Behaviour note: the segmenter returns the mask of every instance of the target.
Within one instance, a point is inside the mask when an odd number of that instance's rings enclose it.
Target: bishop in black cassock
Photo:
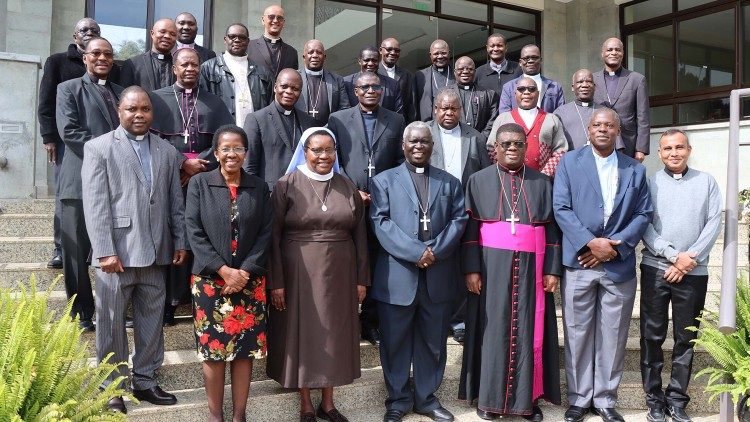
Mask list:
[[[562,271],[558,229],[553,219],[552,200],[552,183],[548,177],[523,165],[525,149],[525,132],[517,124],[509,124],[501,127],[496,149],[499,164],[484,169],[470,176],[466,191],[466,207],[470,217],[462,242],[462,268],[467,280],[468,297],[467,304],[466,335],[459,391],[459,397],[472,403],[477,400],[478,413],[482,418],[508,415],[541,416],[541,409],[535,405],[538,398],[542,397],[555,404],[560,404],[560,393],[557,328],[553,293]],[[469,281],[473,274],[476,282]]]

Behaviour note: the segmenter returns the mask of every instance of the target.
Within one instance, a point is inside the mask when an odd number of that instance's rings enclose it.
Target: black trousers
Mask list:
[[[698,325],[696,319],[704,307],[707,288],[708,276],[697,276],[685,275],[680,283],[669,283],[663,277],[664,271],[653,267],[641,264],[640,328],[641,332],[641,373],[647,404],[651,406],[660,406],[669,405],[685,409],[690,399],[687,392],[692,370],[693,348],[691,342],[698,334],[685,328]],[[662,390],[662,380],[661,375],[664,364],[662,346],[666,338],[668,326],[668,308],[671,301],[672,309],[674,347],[672,353],[672,369],[669,383],[665,391]]]
[[[382,302],[377,302],[381,334],[380,355],[388,396],[386,400],[386,408],[407,412],[413,409],[418,412],[429,412],[441,406],[435,394],[443,379],[447,356],[446,338],[451,311],[451,302],[434,303],[430,298],[426,286],[426,275],[424,270],[420,270],[418,288],[415,298],[411,304],[406,306],[394,305]],[[413,393],[409,383],[410,367],[413,371]]]
[[[85,224],[82,200],[76,199],[61,199],[60,204],[60,218],[61,240],[64,280],[68,299],[77,294],[71,310],[71,316],[79,315],[81,320],[91,320],[95,311],[95,306],[90,277],[88,272],[91,249],[91,245]]]
[[[64,142],[56,142],[56,160],[54,164],[55,207],[53,225],[54,255],[61,255],[61,233],[60,220],[61,206],[58,191],[58,176],[65,150],[65,146]]]
[[[370,293],[371,289],[368,288],[364,299],[360,307],[360,313],[361,333],[365,333],[370,330],[379,328],[378,312],[377,301],[371,298]],[[370,219],[368,217],[367,222],[368,253],[370,260],[370,274],[374,274],[375,264],[381,247],[376,236],[373,232]]]

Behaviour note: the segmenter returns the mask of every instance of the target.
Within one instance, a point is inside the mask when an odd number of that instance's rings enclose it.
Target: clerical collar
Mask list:
[[[457,83],[457,86],[461,89],[465,90],[469,90],[472,89],[474,84],[473,83],[468,85],[464,85],[459,83]]]
[[[622,72],[622,66],[620,66],[617,70],[613,71],[605,70],[605,75],[612,76],[620,76]]]
[[[106,85],[107,81],[106,79],[101,79],[96,76],[92,74],[88,73],[89,76],[91,81],[96,84],[101,85]]]
[[[331,179],[334,175],[333,168],[328,174],[320,174],[315,172],[308,167],[306,163],[302,163],[296,167],[302,173],[309,178],[318,181],[327,181]]]
[[[534,107],[534,108],[526,110],[524,109],[518,108],[518,113],[523,117],[530,117],[535,118],[537,115],[539,111],[538,107]]]
[[[395,70],[395,66],[397,65],[389,66],[383,61],[381,61],[382,64],[385,69],[390,70]]]
[[[305,68],[305,72],[307,75],[316,76],[320,76],[323,74],[323,70],[322,69],[317,71],[311,70],[307,68]]]
[[[286,110],[278,101],[274,101],[274,103],[279,113],[281,113],[285,116],[288,116],[292,114],[293,108],[289,110]]]
[[[523,163],[518,169],[512,170],[498,163],[497,166],[498,169],[504,172],[512,175],[516,175],[523,170],[525,165]]]
[[[175,91],[179,92],[183,92],[187,94],[191,94],[195,88],[186,88],[180,85],[179,82],[175,82],[174,87]]]
[[[433,65],[434,69],[438,71],[440,73],[445,73],[447,70],[449,66],[441,67],[440,67]]]
[[[267,43],[276,44],[274,43],[281,42],[281,38],[279,37],[275,38],[271,38],[267,36],[264,34],[262,37]]]
[[[583,107],[593,107],[593,102],[589,101],[590,102],[584,102],[580,100],[576,99],[575,102],[577,104]]]
[[[145,139],[146,135],[135,135],[131,133],[123,128],[127,138],[131,140],[137,141],[141,141]]]
[[[451,129],[444,128],[444,127],[438,124],[442,133],[452,135],[458,136],[460,131],[460,125],[457,124],[456,126]]]
[[[403,162],[407,168],[410,172],[420,174],[426,174],[429,167],[429,164],[424,166],[425,167],[417,167],[407,161]]]
[[[360,106],[360,110],[361,114],[366,115],[368,115],[377,116],[378,106],[377,106],[372,110],[365,110]]]
[[[168,55],[167,55],[157,52],[152,51],[151,54],[151,55],[159,60],[168,60],[168,57],[172,57]]]
[[[676,180],[682,179],[687,173],[690,169],[687,167],[680,173],[674,173],[665,167],[664,170],[669,176]]]

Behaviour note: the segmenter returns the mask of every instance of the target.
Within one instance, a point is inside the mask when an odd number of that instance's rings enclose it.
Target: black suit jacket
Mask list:
[[[119,84],[124,87],[128,87],[132,85],[136,85],[140,86],[147,91],[153,91],[164,88],[157,79],[154,72],[150,56],[152,52],[148,51],[144,53],[133,57],[124,62],[120,73]],[[175,81],[174,74],[170,72],[170,82],[167,86],[172,85]]]
[[[298,69],[298,53],[296,49],[290,45],[280,40],[281,46],[280,61],[278,69],[274,68],[269,51],[264,39],[261,37],[249,41],[247,52],[250,60],[263,66],[270,71],[274,81],[280,71],[286,68]]]
[[[523,74],[522,70],[517,62],[508,60],[508,63],[505,69],[499,74],[491,68],[489,62],[476,69],[476,80],[475,82],[478,88],[484,90],[494,90],[499,96],[502,92],[502,85],[509,81],[515,79]]]
[[[234,119],[236,119],[235,98],[234,85],[235,77],[227,66],[223,55],[219,55],[201,65],[200,74],[200,84],[201,88],[218,96],[224,102]],[[270,72],[265,68],[257,65],[248,59],[248,70],[247,79],[250,92],[250,98],[253,104],[253,110],[259,110],[265,107],[271,102],[273,95],[273,81]]]
[[[465,188],[469,178],[472,174],[489,166],[492,164],[486,148],[486,136],[483,134],[463,123],[459,123],[459,128],[461,132],[461,157],[463,168],[461,180],[461,185]],[[439,124],[435,120],[428,122],[431,131],[434,144],[433,151],[430,161],[431,166],[445,170],[445,157],[443,153],[442,141]]]
[[[315,121],[309,116],[294,109],[299,127],[293,139],[289,139],[275,101],[266,107],[248,115],[244,123],[243,127],[248,137],[248,149],[243,167],[248,173],[255,175],[266,181],[271,191],[276,183],[284,174],[290,162],[302,132],[308,128],[316,126]]]
[[[84,149],[84,144],[90,140],[114,130],[119,126],[119,121],[112,121],[105,102],[96,86],[87,74],[79,78],[69,80],[58,85],[56,97],[56,121],[59,135],[65,144],[66,149],[58,176],[58,183],[57,192],[60,199],[82,199],[82,190],[81,171],[83,163]],[[110,82],[111,88],[118,100],[123,88]]]
[[[395,79],[398,83],[401,90],[401,95],[403,106],[403,113],[406,123],[407,124],[417,120],[416,114],[417,116],[415,101],[415,78],[414,74],[396,65],[395,68]],[[380,63],[378,73],[387,76],[388,74],[386,69],[382,62]]]
[[[363,120],[359,105],[334,113],[329,118],[328,128],[336,135],[339,164],[343,174],[349,178],[359,190],[369,192],[370,180],[368,176],[368,148]],[[402,136],[405,125],[403,116],[380,106],[377,112],[377,120],[375,125],[372,150],[372,165],[376,168],[372,171],[372,176],[386,170],[397,166],[404,161],[403,151],[401,147]]]
[[[389,77],[385,74],[377,73],[384,88],[379,102],[380,106],[391,111],[404,115],[404,103],[401,94],[401,89],[397,81]],[[359,101],[355,94],[355,83],[361,72],[358,72],[344,77],[344,82],[349,101],[350,106],[358,105]]]
[[[433,67],[432,65],[424,69],[418,71],[415,75],[415,100],[418,116],[418,120],[427,121],[433,119],[433,98],[442,90],[447,86],[438,86],[436,90],[432,71]],[[448,66],[447,75],[448,79],[447,88],[455,84],[454,70],[452,66]]]
[[[464,104],[461,113],[461,122],[465,123],[485,135],[485,137],[489,136],[493,124],[495,119],[498,115],[499,93],[491,90],[481,90],[474,85],[476,89],[471,96],[472,106],[472,111],[466,119],[468,105]],[[457,91],[460,90],[460,87],[454,86]]]
[[[270,241],[273,216],[273,209],[269,189],[262,179],[242,171],[239,185],[237,189],[237,206],[240,211],[238,221],[239,233],[236,254],[231,252],[230,193],[220,169],[198,174],[190,179],[186,198],[185,219],[188,240],[194,257],[192,273],[208,277],[214,276],[222,265],[251,272],[251,278],[267,274],[267,252]]]
[[[351,107],[343,78],[335,73],[323,69],[323,80],[325,81],[329,108],[331,114],[337,111]],[[302,79],[302,88],[300,97],[295,104],[295,108],[301,112],[307,114],[308,96],[307,83],[308,76],[303,67],[299,72]]]
[[[194,44],[193,47],[198,53],[200,60],[201,64],[215,57],[216,57],[216,53],[212,50],[197,44]]]

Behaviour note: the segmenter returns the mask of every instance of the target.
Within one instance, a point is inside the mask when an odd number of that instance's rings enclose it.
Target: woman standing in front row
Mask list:
[[[347,178],[338,174],[335,137],[327,128],[309,128],[302,135],[287,173],[276,184],[272,196],[275,214],[271,252],[271,273],[269,281],[273,304],[269,317],[269,351],[267,367],[268,375],[284,387],[300,389],[300,422],[314,422],[317,418],[337,422],[348,420],[335,409],[333,401],[333,387],[348,384],[361,376],[357,303],[362,301],[370,281],[365,224],[365,209],[358,190]],[[315,412],[310,396],[310,388],[322,389],[322,402]]]
[[[194,256],[192,286],[195,330],[199,353],[203,361],[203,373],[210,414],[209,420],[213,422],[223,421],[224,378],[226,362],[230,361],[233,409],[233,422],[244,422],[251,378],[253,358],[262,358],[266,352],[266,295],[267,251],[270,240],[273,215],[267,184],[261,179],[242,170],[248,142],[245,132],[235,125],[226,125],[219,128],[213,138],[213,151],[219,163],[219,169],[194,176],[190,181],[187,194],[185,215],[188,237]]]

